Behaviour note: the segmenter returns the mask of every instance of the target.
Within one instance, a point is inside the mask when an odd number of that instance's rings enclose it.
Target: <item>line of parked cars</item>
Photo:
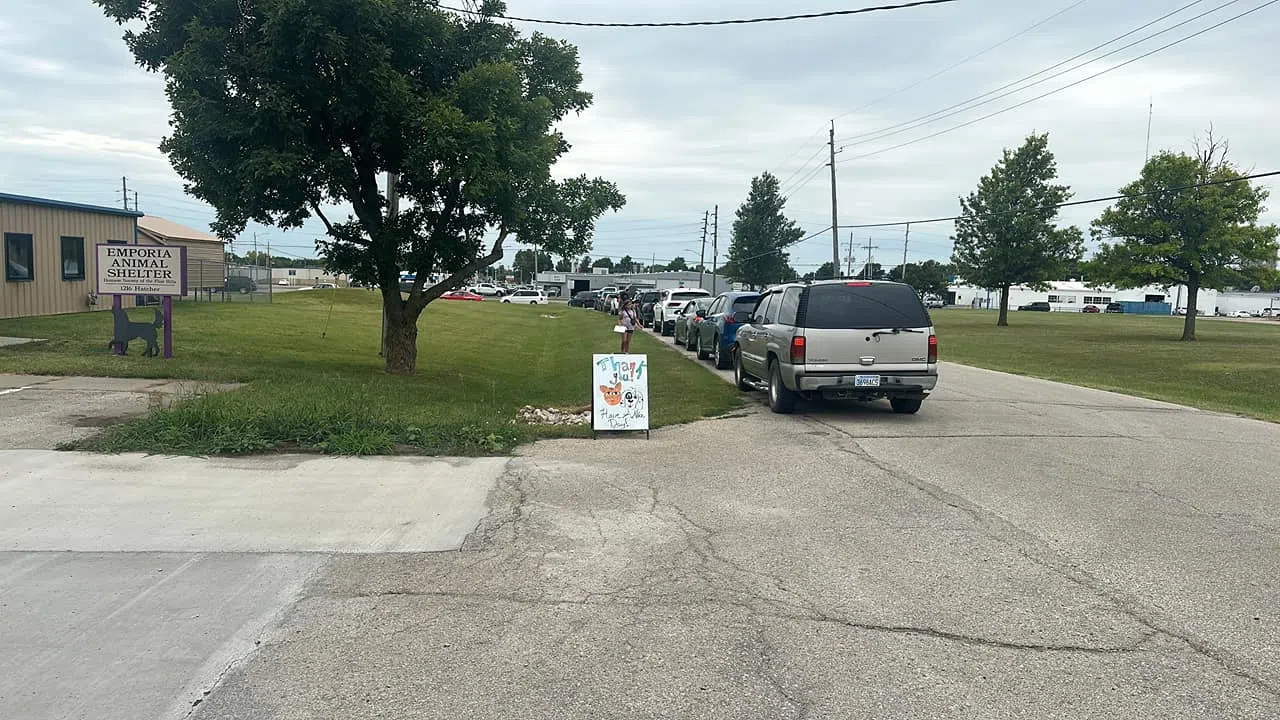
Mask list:
[[[669,311],[675,342],[722,369],[733,367],[737,386],[743,390],[762,390],[768,393],[771,410],[778,413],[792,413],[798,399],[888,399],[895,414],[915,414],[937,385],[938,338],[924,301],[910,286],[896,282],[835,280],[784,284],[760,293],[732,292],[713,297],[690,298]],[[666,330],[655,320],[655,330]]]

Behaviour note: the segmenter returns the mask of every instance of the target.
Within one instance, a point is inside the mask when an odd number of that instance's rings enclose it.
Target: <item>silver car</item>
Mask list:
[[[765,292],[748,322],[738,330],[733,351],[736,383],[741,390],[767,389],[771,409],[779,414],[793,412],[797,398],[870,399],[887,397],[896,413],[914,414],[937,385],[937,336],[927,310],[911,286],[894,282],[837,280],[782,285]]]

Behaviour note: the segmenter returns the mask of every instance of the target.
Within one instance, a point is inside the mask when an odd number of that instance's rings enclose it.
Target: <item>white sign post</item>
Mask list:
[[[123,354],[129,338],[119,337],[129,333],[131,324],[122,307],[122,295],[160,296],[162,300],[163,356],[167,359],[172,358],[172,297],[185,295],[187,291],[187,248],[183,246],[149,246],[118,244],[97,244],[96,249],[96,290],[98,295],[113,295],[112,309],[116,328],[116,336],[112,343],[113,353]]]
[[[646,355],[624,354],[593,354],[592,397],[593,431],[616,432],[643,431],[647,434],[650,430],[649,417],[648,367]]]

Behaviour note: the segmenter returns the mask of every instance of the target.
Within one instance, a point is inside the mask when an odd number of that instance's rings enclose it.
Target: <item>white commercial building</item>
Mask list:
[[[1053,312],[1082,312],[1086,306],[1092,305],[1102,309],[1110,302],[1167,302],[1174,310],[1187,307],[1187,290],[1184,286],[1164,287],[1153,286],[1129,289],[1118,289],[1107,286],[1097,286],[1077,281],[1055,281],[1048,283],[1048,290],[1036,290],[1023,286],[1010,287],[1009,305],[1010,309],[1036,302],[1048,302]],[[949,287],[950,302],[955,305],[977,309],[999,309],[1000,291],[958,284]],[[1201,290],[1198,294],[1197,308],[1205,314],[1213,314],[1218,304],[1219,293],[1214,290]]]
[[[1270,292],[1225,292],[1219,294],[1217,309],[1220,314],[1227,315],[1243,310],[1258,316],[1261,311],[1269,309],[1273,312],[1280,308],[1280,293]]]

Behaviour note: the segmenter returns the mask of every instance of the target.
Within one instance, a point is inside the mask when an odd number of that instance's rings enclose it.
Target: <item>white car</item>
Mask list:
[[[1239,318],[1251,318],[1254,316],[1249,312],[1244,310],[1240,310],[1228,314],[1228,317]]]
[[[491,283],[480,283],[468,289],[476,294],[488,297],[501,297],[506,294],[502,289]]]
[[[501,303],[514,304],[544,305],[549,303],[549,299],[544,293],[534,290],[518,290],[512,294],[502,298]]]
[[[668,336],[674,334],[676,318],[690,300],[713,297],[710,292],[699,288],[677,288],[662,290],[658,301],[654,303],[654,327],[662,336]]]
[[[291,283],[286,279],[282,279],[278,281],[277,285],[282,286],[287,286]]]

